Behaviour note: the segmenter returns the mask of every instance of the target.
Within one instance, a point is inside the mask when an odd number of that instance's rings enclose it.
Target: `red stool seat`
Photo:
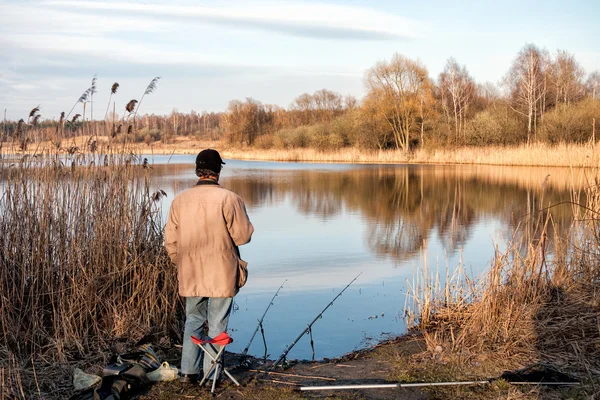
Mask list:
[[[211,392],[214,394],[216,382],[218,377],[219,367],[221,367],[223,373],[224,373],[238,386],[240,386],[239,382],[234,378],[222,364],[223,362],[223,354],[226,346],[234,341],[226,332],[223,332],[213,338],[203,339],[193,336],[191,336],[192,342],[200,347],[204,352],[204,356],[209,356],[212,360],[212,364],[209,371],[205,371],[205,374],[199,385],[203,385],[210,373],[214,371]],[[212,347],[212,345],[219,345],[220,349],[214,357],[207,349]]]
[[[225,346],[233,342],[233,339],[225,332],[223,332],[211,339],[200,339],[194,336],[190,336],[193,343],[198,345],[203,344],[213,344]]]

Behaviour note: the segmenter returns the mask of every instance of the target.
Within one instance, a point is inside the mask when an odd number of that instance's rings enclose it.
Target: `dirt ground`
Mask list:
[[[594,387],[588,385],[575,388],[543,388],[536,386],[513,386],[502,380],[492,380],[490,384],[425,388],[409,388],[301,391],[300,387],[340,385],[375,384],[479,380],[486,380],[500,375],[504,364],[493,362],[475,362],[466,369],[458,366],[449,360],[427,352],[424,342],[417,336],[406,336],[377,345],[372,348],[352,353],[338,359],[325,360],[317,362],[293,361],[284,367],[270,369],[272,361],[263,362],[257,359],[249,359],[245,365],[236,367],[241,361],[239,355],[227,354],[226,365],[242,386],[238,387],[227,380],[218,384],[215,394],[211,395],[209,386],[201,387],[197,384],[183,384],[178,381],[156,383],[136,398],[140,400],[195,399],[323,399],[404,399],[408,400],[433,399],[578,399],[593,398]],[[171,364],[178,365],[173,353]]]
[[[379,384],[390,383],[390,374],[394,367],[393,363],[378,356],[376,352],[372,350],[353,354],[338,359],[315,362],[304,362],[291,361],[284,368],[280,367],[270,370],[273,361],[264,362],[255,358],[248,359],[244,366],[228,368],[241,385],[239,388],[228,380],[221,381],[217,387],[215,398],[232,399],[292,399],[331,398],[354,399],[394,399],[399,398],[413,400],[429,398],[424,392],[411,389],[380,389],[337,391],[300,391],[300,387],[311,386],[370,384]],[[137,398],[141,400],[175,399],[195,399],[212,398],[208,384],[201,388],[198,384],[182,384],[176,381],[155,384],[145,393]],[[238,365],[242,359],[238,355],[227,354],[226,365]],[[414,351],[420,350],[415,346]],[[419,345],[415,341],[412,345]],[[403,348],[408,349],[405,343]]]

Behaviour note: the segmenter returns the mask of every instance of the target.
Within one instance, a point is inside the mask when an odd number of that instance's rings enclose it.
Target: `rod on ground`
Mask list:
[[[326,305],[324,309],[316,316],[291,344],[287,346],[284,351],[278,359],[272,366],[273,369],[282,362],[285,358],[289,352],[302,337],[304,335],[309,332],[312,326],[323,314],[334,302],[337,298],[341,296],[344,291],[363,273],[361,271],[347,286],[342,289],[332,301]]]
[[[325,386],[305,386],[300,388],[301,391],[334,390],[374,389],[399,388],[420,387],[443,386],[477,385],[488,384],[492,381],[464,381],[462,382],[444,382],[422,383],[406,383],[384,384],[368,384]],[[512,385],[553,385],[570,386],[579,385],[579,382],[507,382]]]
[[[261,330],[262,328],[262,323],[268,311],[273,304],[274,300],[277,296],[279,292],[287,281],[287,278],[280,286],[269,303],[262,316],[258,322],[258,324],[254,332],[251,337],[249,342],[241,354],[243,358],[247,355],[249,348],[255,337],[260,328]],[[266,341],[265,343],[265,358],[266,356]],[[264,340],[264,334],[263,336],[263,342]]]

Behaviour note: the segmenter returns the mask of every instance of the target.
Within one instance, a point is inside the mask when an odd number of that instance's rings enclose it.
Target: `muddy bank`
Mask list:
[[[299,391],[302,386],[313,386],[426,382],[485,380],[496,378],[509,368],[521,366],[508,360],[496,360],[482,355],[474,357],[469,363],[460,362],[451,354],[446,355],[443,349],[433,354],[427,350],[427,345],[419,334],[411,334],[381,343],[374,347],[354,352],[336,359],[326,359],[318,362],[302,361],[292,361],[285,367],[267,371],[271,361],[264,363],[258,359],[252,359],[243,367],[228,367],[241,384],[240,388],[227,381],[220,382],[215,394],[215,398],[238,399],[289,399],[322,398],[355,399],[437,399],[460,398],[480,399],[497,398],[526,399],[549,398],[584,398],[594,392],[591,385],[585,385],[575,388],[545,388],[537,386],[513,386],[502,380],[496,380],[489,384],[457,387],[371,389],[336,391]],[[156,383],[139,395],[136,399],[151,400],[179,398],[186,399],[212,399],[209,386],[201,387],[196,384],[183,384],[177,381]],[[226,361],[228,366],[240,364],[240,355],[228,354]],[[171,362],[177,365],[177,355],[173,350]]]

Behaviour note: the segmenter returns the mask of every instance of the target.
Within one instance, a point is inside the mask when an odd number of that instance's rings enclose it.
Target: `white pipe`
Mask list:
[[[354,385],[322,386],[305,386],[300,388],[301,391],[332,390],[343,390],[366,389],[375,389],[398,388],[418,387],[441,386],[473,385],[485,384],[489,384],[491,381],[464,381],[460,382],[445,382],[423,383],[408,383],[386,384],[376,384]],[[579,385],[579,382],[508,382],[509,384],[518,385],[562,385],[566,386]]]
[[[301,387],[300,390],[302,391],[317,390],[340,390],[363,389],[382,389],[389,388],[412,387],[440,386],[461,385],[484,384],[488,384],[490,381],[469,381],[467,382],[449,382],[427,383],[409,383],[403,384],[399,383],[395,384],[378,384],[356,385],[323,386],[319,386]]]
[[[373,384],[371,385],[351,385],[329,386],[319,386],[301,387],[300,389],[301,391],[322,390],[337,390],[360,389],[367,389],[390,388],[395,388],[399,387],[399,384]]]

